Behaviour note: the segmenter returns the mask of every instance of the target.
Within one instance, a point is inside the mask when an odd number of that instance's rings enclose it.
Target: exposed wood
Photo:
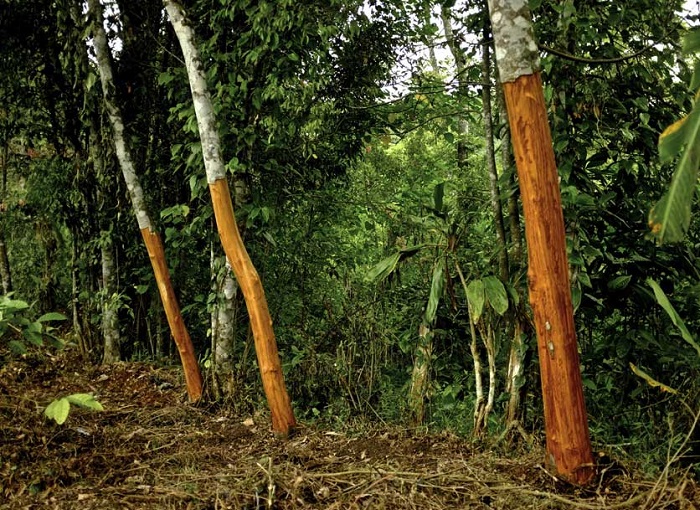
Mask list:
[[[296,423],[286,388],[267,302],[260,278],[244,246],[236,223],[228,184],[225,179],[220,179],[210,184],[213,207],[219,233],[226,254],[231,264],[244,296],[249,314],[263,386],[270,407],[273,430],[284,435],[288,434],[296,425]]]
[[[184,325],[178,304],[171,284],[163,247],[159,234],[153,229],[151,220],[145,205],[144,193],[134,166],[130,148],[126,137],[122,113],[114,98],[114,82],[110,54],[105,31],[103,27],[103,12],[99,0],[88,0],[88,7],[93,20],[93,39],[102,87],[104,102],[112,129],[115,147],[123,177],[127,185],[133,210],[140,228],[154,271],[159,291],[171,330],[181,356],[188,394],[190,401],[199,401],[202,393],[202,380],[190,337]]]
[[[536,74],[522,76],[515,81],[503,84],[511,127],[511,133],[518,173],[526,225],[525,231],[528,248],[528,270],[530,299],[537,333],[549,460],[561,475],[577,483],[586,483],[593,475],[592,455],[584,400],[573,316],[566,249],[565,232],[557,171],[546,112],[540,76]]]
[[[548,460],[562,477],[583,485],[592,479],[594,468],[579,363],[572,306],[564,224],[558,176],[539,70],[539,58],[527,2],[520,0],[488,0],[497,58],[508,114],[525,218],[525,231],[528,250],[528,270],[530,299],[537,335],[546,429]]]
[[[175,296],[166,262],[163,245],[159,234],[149,229],[142,229],[141,231],[155,275],[156,281],[168,322],[182,361],[184,375],[190,401],[198,401],[202,394],[202,378],[197,364],[193,346],[180,312],[180,308]]]
[[[286,435],[297,425],[286,389],[271,318],[261,281],[244,245],[235,219],[229,186],[226,177],[226,168],[223,163],[220,140],[216,125],[216,119],[200,56],[195,41],[193,28],[187,24],[182,6],[171,0],[164,0],[165,7],[182,49],[193,98],[194,107],[200,134],[203,157],[217,226],[224,250],[231,264],[245,299],[250,319],[263,386],[271,413],[272,428],[277,434]]]

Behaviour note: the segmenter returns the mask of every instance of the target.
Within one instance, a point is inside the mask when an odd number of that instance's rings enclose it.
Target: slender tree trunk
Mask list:
[[[593,477],[594,469],[578,357],[570,289],[563,217],[557,171],[539,70],[538,50],[532,31],[531,16],[526,2],[518,0],[488,0],[500,74],[503,84],[525,215],[529,266],[530,299],[537,333],[546,428],[548,460],[561,476],[575,483],[585,484]]]
[[[475,403],[473,417],[473,437],[480,437],[484,431],[484,415],[486,408],[486,400],[484,396],[481,356],[479,352],[478,341],[476,329],[469,306],[467,286],[466,280],[459,264],[455,260],[455,266],[465,295],[465,299],[467,303],[468,318],[470,327],[470,350],[472,357],[474,366],[475,386]]]
[[[466,96],[468,89],[468,85],[465,81],[466,60],[462,51],[455,39],[451,21],[451,8],[443,6],[441,12],[441,17],[447,43],[453,57],[457,74],[457,81],[459,85],[459,91],[462,96]],[[465,169],[467,161],[467,143],[468,125],[464,116],[460,116],[458,120],[458,128],[459,134],[457,142],[457,161],[459,169]]]
[[[121,340],[118,319],[118,301],[116,298],[113,251],[111,240],[104,240],[101,247],[102,277],[102,289],[103,293],[102,302],[102,319],[101,323],[104,345],[103,363],[117,363],[120,359],[120,350]]]
[[[491,107],[491,77],[490,34],[486,26],[483,31],[482,58],[482,110],[486,144],[486,159],[489,178],[489,185],[492,211],[496,233],[499,267],[499,275],[504,284],[509,281],[508,255],[498,179],[494,141],[492,108]]]
[[[522,317],[524,300],[516,280],[514,284],[520,298],[519,303],[513,313],[511,340],[505,390],[509,397],[505,415],[506,435],[512,430],[518,430],[523,434],[521,423],[524,418],[523,399],[526,385],[525,370],[525,359],[528,348],[522,337],[523,331]],[[523,250],[517,185],[511,146],[510,132],[503,88],[500,82],[500,77],[497,72],[497,93],[501,130],[501,149],[502,167],[509,177],[508,209],[509,229],[512,251],[510,257],[511,274],[519,274],[522,267]]]
[[[88,5],[93,20],[94,42],[105,104],[113,131],[116,151],[138,223],[154,270],[156,280],[168,321],[180,354],[188,393],[190,401],[199,401],[202,393],[202,380],[191,340],[184,324],[171,282],[169,272],[164,254],[164,249],[160,236],[155,230],[146,209],[143,191],[133,165],[131,153],[124,134],[123,117],[114,97],[114,81],[112,75],[111,58],[103,25],[102,7],[99,0],[89,0]]]
[[[425,399],[429,385],[430,363],[433,347],[433,334],[429,327],[422,323],[419,327],[419,338],[414,360],[409,393],[408,404],[410,415],[410,421],[413,426],[418,426],[423,423],[425,416]]]
[[[2,286],[3,294],[7,294],[13,290],[10,266],[8,257],[6,244],[4,238],[4,227],[0,231],[0,281]],[[7,197],[6,188],[7,190],[7,169],[9,153],[9,148],[8,141],[4,141],[3,152],[0,161],[2,175],[1,192],[0,201],[4,203]],[[0,214],[5,214],[3,209]]]
[[[183,51],[200,133],[203,156],[217,225],[225,253],[231,263],[245,299],[252,327],[263,385],[271,412],[273,430],[282,435],[287,435],[296,424],[290,400],[286,389],[271,318],[260,278],[244,246],[236,222],[220,146],[215,117],[200,56],[194,38],[194,31],[186,22],[182,6],[171,0],[164,0],[164,4]]]
[[[231,266],[225,256],[217,257],[213,244],[211,250],[212,292],[217,295],[211,315],[211,323],[212,337],[211,342],[213,391],[217,399],[228,398],[235,394],[235,385],[233,357],[236,324],[236,300],[238,285],[233,275]]]

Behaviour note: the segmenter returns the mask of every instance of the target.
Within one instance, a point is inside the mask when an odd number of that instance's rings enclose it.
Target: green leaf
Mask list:
[[[485,300],[484,284],[482,280],[472,280],[467,287],[467,297],[471,312],[471,318],[473,323],[477,323],[483,311]]]
[[[56,321],[60,321],[67,320],[66,316],[60,313],[56,312],[50,312],[43,315],[37,319],[37,322]]]
[[[104,409],[102,405],[96,400],[93,395],[89,394],[79,393],[81,394],[73,394],[66,397],[66,398],[70,403],[81,407],[98,411],[103,411]]]
[[[692,113],[682,121],[682,125],[669,132],[677,123],[667,129],[661,136],[659,143],[659,150],[661,154],[674,152],[678,143],[678,136],[682,136],[682,141],[687,144],[671,182],[668,190],[652,209],[649,216],[649,226],[653,235],[657,238],[658,243],[675,242],[682,240],[690,224],[692,202],[696,189],[698,167],[700,163],[700,108],[696,106]]]
[[[699,86],[700,88],[700,61],[696,61],[694,67],[694,69],[690,84],[690,89],[694,91],[698,89]]]
[[[29,304],[26,302],[21,300],[5,299],[0,303],[0,307],[4,309],[14,311],[23,310],[29,308]]]
[[[454,142],[454,134],[448,131],[443,133],[443,136],[446,141],[451,144],[452,143]]]
[[[666,295],[657,283],[653,279],[649,278],[647,281],[648,285],[652,287],[657,301],[667,313],[675,326],[679,329],[684,340],[696,350],[700,357],[700,347],[688,330],[683,321],[671,303]]]
[[[430,294],[428,302],[424,316],[426,324],[432,324],[435,320],[440,299],[443,293],[444,286],[443,267],[443,263],[438,263],[435,267],[433,271]]]
[[[14,340],[8,341],[8,345],[10,349],[13,353],[19,355],[24,354],[28,351],[24,343],[20,341]]]
[[[445,183],[441,182],[434,187],[433,194],[433,200],[434,206],[437,211],[442,211],[443,207],[444,187]]]
[[[662,391],[672,393],[674,394],[678,392],[670,387],[658,381],[652,377],[647,373],[630,362],[629,365],[634,374],[643,379],[652,387],[658,387]]]
[[[696,28],[688,32],[684,39],[683,44],[683,53],[687,54],[694,53],[700,51],[700,29]]]
[[[615,278],[608,282],[607,287],[612,290],[617,290],[626,288],[630,282],[632,277],[629,275],[622,275],[624,276],[619,276]]]
[[[70,404],[67,398],[62,398],[53,401],[49,405],[45,410],[44,413],[48,418],[55,420],[57,424],[61,425],[65,422],[68,416],[70,408]]]
[[[396,268],[397,265],[401,256],[401,252],[396,252],[378,263],[367,273],[367,281],[373,281],[377,280],[381,281],[391,275]]]
[[[502,315],[507,311],[509,304],[506,290],[501,281],[496,276],[489,276],[483,279],[486,297],[491,306],[498,315]]]

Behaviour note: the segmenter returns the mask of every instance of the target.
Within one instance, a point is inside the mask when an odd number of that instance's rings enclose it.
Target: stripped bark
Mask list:
[[[203,67],[195,41],[193,29],[186,23],[184,11],[180,4],[171,0],[164,0],[165,7],[182,49],[189,79],[200,134],[202,150],[217,226],[224,250],[231,263],[245,299],[252,327],[263,385],[271,412],[273,431],[286,436],[296,424],[290,400],[286,389],[271,318],[261,281],[243,243],[235,218],[231,196],[226,176],[226,169],[223,163],[219,136],[216,126],[216,121]]]
[[[112,128],[116,152],[127,187],[135,215],[155,273],[155,277],[171,331],[176,342],[182,363],[189,399],[194,402],[201,398],[202,390],[202,380],[191,340],[184,324],[178,303],[173,290],[160,236],[155,230],[146,208],[143,191],[133,164],[133,159],[124,132],[123,116],[115,101],[114,93],[115,89],[112,70],[111,57],[103,24],[103,12],[99,0],[88,0],[88,6],[93,22],[93,39],[101,81],[104,102]]]
[[[539,70],[538,48],[533,35],[530,12],[526,0],[488,0],[499,70],[504,90],[524,209],[528,250],[530,298],[537,333],[547,441],[548,461],[564,479],[583,485],[592,479],[594,468],[579,363],[571,298],[563,216],[557,171]]]

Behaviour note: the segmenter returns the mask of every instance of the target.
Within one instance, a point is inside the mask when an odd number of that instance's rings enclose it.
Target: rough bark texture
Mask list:
[[[499,68],[501,82],[511,82],[524,75],[533,74],[539,70],[539,56],[531,22],[531,16],[527,0],[488,0],[497,60]]]
[[[557,171],[540,75],[537,71],[539,63],[526,0],[489,0],[489,4],[499,67],[508,113],[525,217],[530,298],[537,334],[546,428],[548,460],[564,478],[576,483],[586,484],[594,474],[586,411],[583,394],[572,307],[564,225]]]
[[[217,296],[211,317],[212,338],[211,342],[212,354],[212,371],[214,392],[217,399],[227,398],[233,396],[235,389],[233,367],[233,356],[236,322],[236,297],[238,293],[238,285],[232,273],[232,268],[225,257],[216,257],[212,246],[211,268],[212,272],[212,290]]]
[[[120,359],[120,335],[117,310],[112,297],[115,291],[114,279],[114,261],[111,242],[107,242],[101,248],[102,276],[103,297],[102,300],[102,321],[101,325],[104,343],[103,363],[117,363]]]
[[[103,18],[102,7],[99,0],[89,0],[87,4],[93,20],[94,43],[103,92],[104,102],[112,128],[116,152],[132,203],[132,208],[136,216],[154,271],[163,304],[171,330],[181,356],[187,389],[190,401],[199,401],[202,393],[202,380],[191,340],[183,322],[179,306],[175,297],[165,259],[163,246],[160,237],[153,229],[145,204],[143,191],[134,168],[132,157],[124,133],[124,126],[121,112],[114,99],[114,83],[110,56],[106,34],[103,27]]]
[[[194,31],[185,21],[184,11],[179,4],[170,0],[165,0],[164,4],[182,49],[189,79],[199,128],[202,150],[217,226],[226,255],[231,263],[245,299],[251,323],[263,385],[271,412],[273,431],[286,436],[296,424],[291,404],[285,385],[270,314],[260,278],[246,250],[235,220],[230,190],[226,178],[226,170],[222,160],[220,144],[215,117],[201,61],[194,38]]]
[[[430,362],[433,348],[432,333],[429,327],[422,323],[419,328],[419,338],[415,356],[411,378],[411,384],[409,392],[408,406],[411,414],[411,422],[413,426],[418,426],[423,423],[425,416],[425,398],[427,393],[429,382]]]

